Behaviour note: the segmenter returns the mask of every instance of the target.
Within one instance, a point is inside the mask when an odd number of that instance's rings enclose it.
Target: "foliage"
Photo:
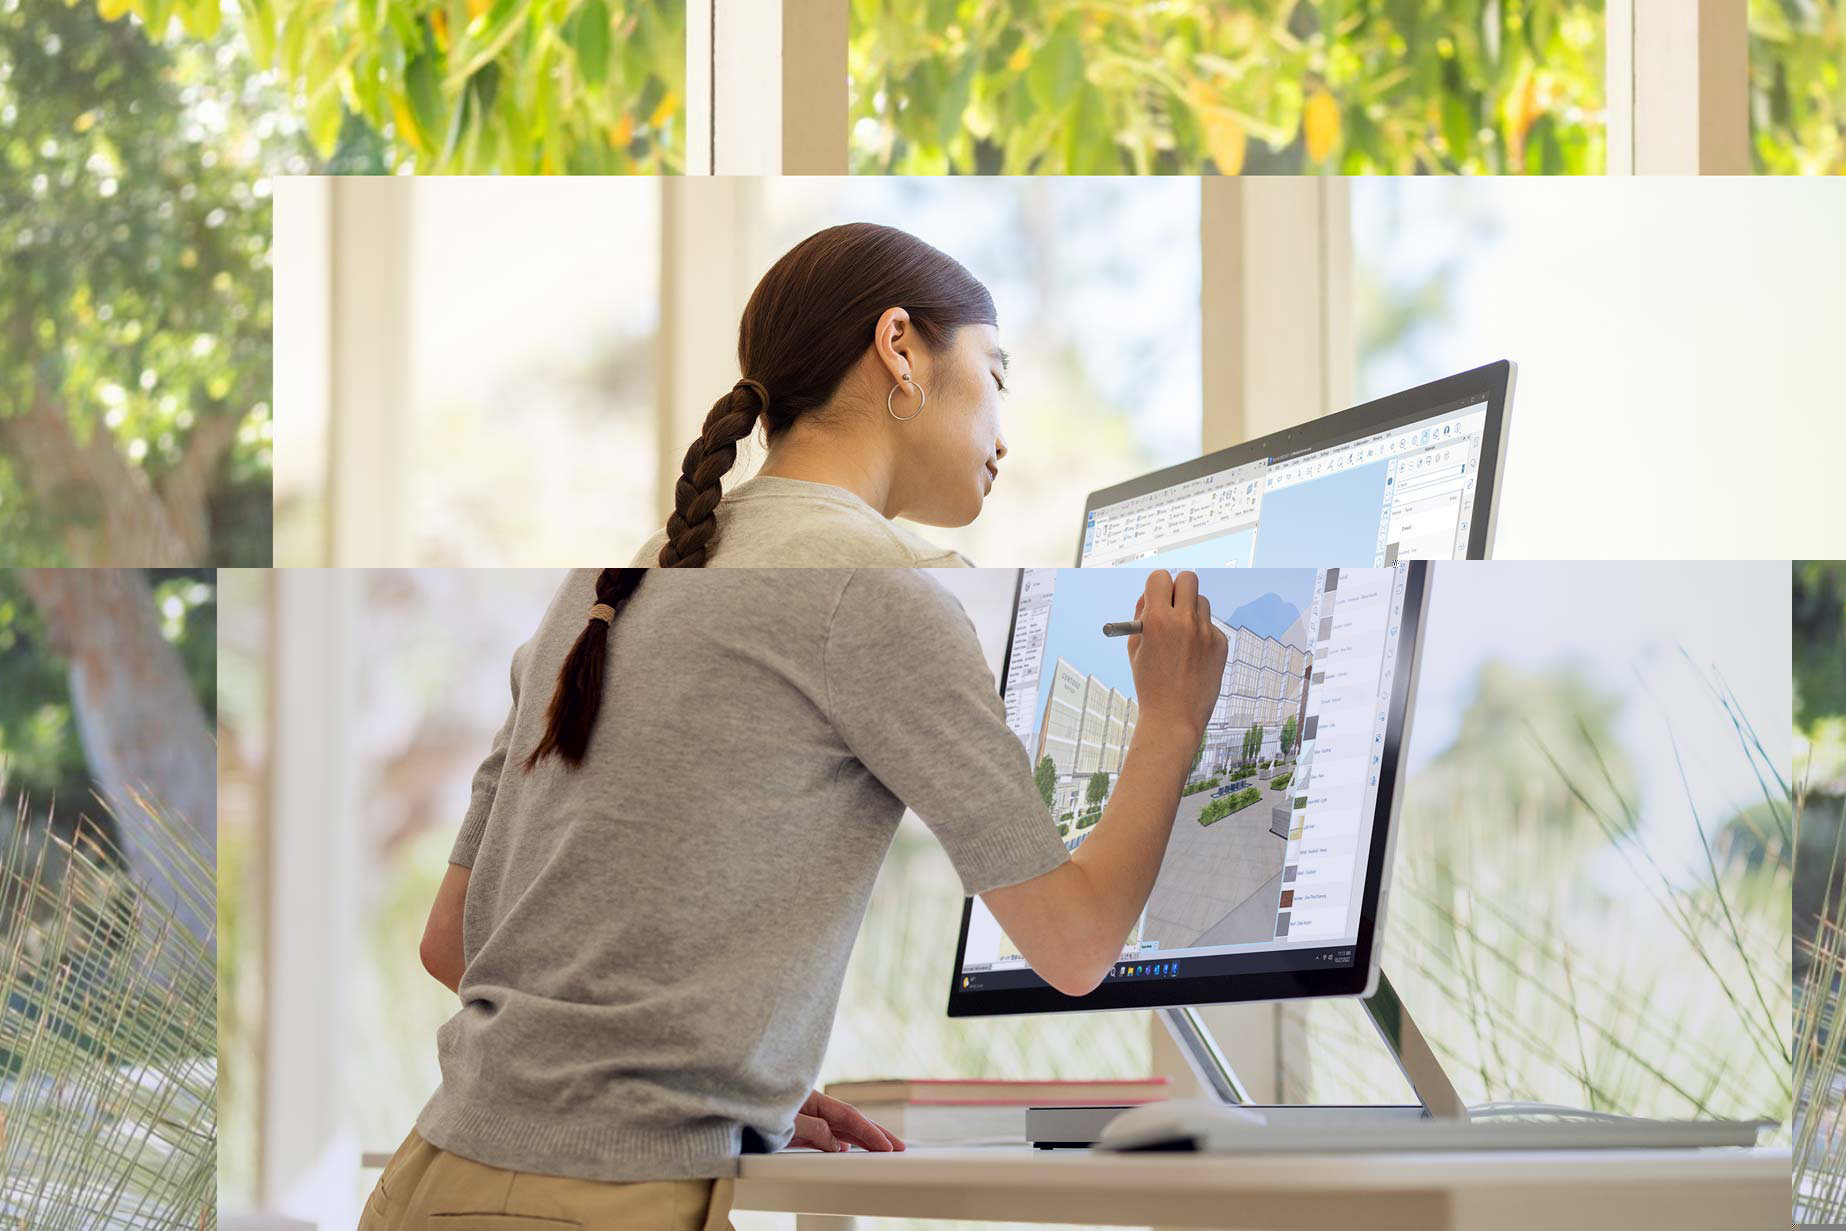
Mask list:
[[[0,1221],[52,1231],[129,1227],[175,1231],[216,1225],[216,1016],[210,941],[176,925],[177,907],[122,874],[123,859],[100,826],[80,821],[71,840],[26,823],[22,795],[18,822],[0,840],[0,1100],[7,1130],[0,1146]],[[210,917],[216,892],[211,857],[190,825],[143,799],[131,814],[115,818],[158,856],[192,917]]]
[[[73,821],[77,813],[70,803],[87,799],[95,788],[76,727],[67,663],[48,647],[45,623],[12,570],[0,569],[0,781],[24,792],[25,797],[44,801],[44,810],[35,820],[58,814]],[[166,640],[178,650],[194,692],[209,719],[216,710],[216,585],[214,569],[148,570]]]
[[[1281,728],[1279,736],[1279,747],[1281,756],[1286,757],[1293,751],[1298,731],[1298,716],[1291,713],[1285,720]]]
[[[1250,786],[1223,797],[1214,799],[1203,808],[1196,819],[1200,827],[1206,827],[1256,802],[1261,797],[1262,787]]]
[[[1086,788],[1086,803],[1093,806],[1098,804],[1107,798],[1110,787],[1110,777],[1105,771],[1097,770],[1089,778]]]
[[[89,6],[8,1],[0,6],[0,246],[7,265],[0,287],[0,536],[5,564],[269,563],[271,373],[268,168],[286,163],[266,142],[287,146],[263,121],[265,92],[216,48],[155,46],[123,23],[107,24]],[[177,547],[157,557],[125,547],[122,535],[142,534],[153,519],[170,518]],[[92,440],[113,442],[114,449],[93,451]]]
[[[1280,792],[1287,788],[1292,778],[1292,772],[1279,775],[1272,779],[1269,785],[1271,790]]]
[[[1117,173],[1600,173],[1605,163],[1602,0],[1169,0],[1159,5],[1073,0],[853,0],[850,60],[853,171],[864,173],[1112,174]]]
[[[379,148],[388,166],[425,173],[663,173],[680,171],[684,157],[685,0],[359,0],[347,5],[318,0],[237,0],[242,29],[257,67],[275,70],[297,100],[317,154],[337,164]],[[163,32],[171,20],[196,39],[214,38],[220,21],[220,0],[96,0],[106,17],[132,12],[151,29]]]
[[[1825,717],[1846,715],[1846,564],[1839,561],[1799,561],[1794,564],[1792,599],[1795,695],[1795,714],[1798,727],[1809,728]]]
[[[1189,795],[1212,789],[1218,786],[1220,782],[1220,777],[1214,776],[1186,785],[1182,790],[1182,796]]]
[[[1090,828],[1098,822],[1101,814],[1100,810],[1094,810],[1084,813],[1076,822],[1076,828],[1080,830]]]
[[[1242,746],[1242,753],[1243,759],[1246,763],[1253,762],[1260,754],[1264,733],[1262,724],[1255,724],[1246,730]]]
[[[1846,174],[1846,0],[1749,0],[1752,153],[1756,171],[1785,174]]]

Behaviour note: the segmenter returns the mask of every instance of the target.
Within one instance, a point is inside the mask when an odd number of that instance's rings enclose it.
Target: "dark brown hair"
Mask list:
[[[600,706],[608,639],[613,623],[592,615],[561,666],[547,714],[547,730],[538,745],[522,764],[528,774],[546,756],[555,753],[571,766],[580,765]],[[613,608],[617,617],[647,572],[645,568],[603,568],[596,581],[596,602]]]
[[[721,478],[734,464],[737,442],[750,434],[760,416],[771,440],[800,417],[827,403],[873,340],[873,331],[885,310],[902,306],[922,339],[932,348],[943,348],[962,325],[996,323],[995,307],[987,289],[959,262],[914,236],[887,226],[855,222],[820,231],[795,246],[764,275],[746,305],[739,327],[738,357],[743,379],[714,403],[700,435],[686,451],[658,564],[664,567],[705,566],[716,528],[715,512],[721,496]]]

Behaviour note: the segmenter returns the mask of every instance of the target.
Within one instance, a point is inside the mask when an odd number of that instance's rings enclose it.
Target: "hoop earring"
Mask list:
[[[892,400],[899,387],[899,383],[895,383],[887,395],[887,409],[891,416],[899,421],[910,421],[922,412],[927,400],[926,392],[921,385],[911,382],[907,376],[903,383],[908,383],[913,385],[919,397],[919,408],[909,416],[898,416],[893,408]]]

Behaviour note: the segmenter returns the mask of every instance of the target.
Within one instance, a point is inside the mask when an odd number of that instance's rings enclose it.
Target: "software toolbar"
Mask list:
[[[1389,429],[1337,446],[1287,458],[1264,458],[1093,510],[1087,516],[1080,563],[1085,566],[1172,562],[1195,566],[1237,567],[1281,561],[1265,560],[1265,536],[1280,532],[1262,521],[1279,494],[1302,495],[1303,485],[1318,485],[1330,498],[1313,504],[1324,523],[1288,527],[1289,539],[1346,543],[1352,517],[1378,526],[1370,563],[1380,567],[1400,560],[1466,558],[1487,417],[1485,396],[1408,424]],[[1365,562],[1363,547],[1355,559],[1321,561],[1357,565]],[[1300,509],[1305,502],[1291,499],[1284,507]]]

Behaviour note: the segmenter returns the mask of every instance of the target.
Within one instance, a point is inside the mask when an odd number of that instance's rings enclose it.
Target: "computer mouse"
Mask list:
[[[1101,1131],[1095,1148],[1107,1150],[1197,1149],[1202,1142],[1216,1134],[1264,1126],[1268,1120],[1261,1112],[1207,1098],[1165,1100],[1134,1107],[1112,1118]]]

